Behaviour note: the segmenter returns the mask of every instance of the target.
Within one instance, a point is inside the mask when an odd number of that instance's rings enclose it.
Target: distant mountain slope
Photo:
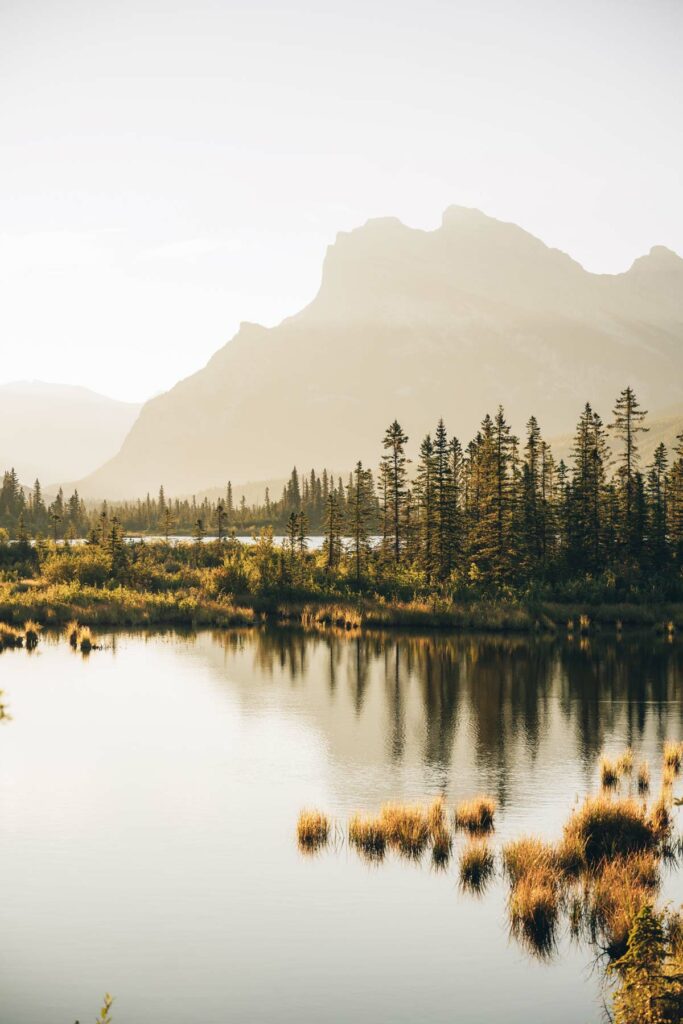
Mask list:
[[[23,483],[30,484],[38,477],[44,485],[67,479],[78,479],[94,469],[117,452],[140,410],[141,405],[120,402],[80,387],[32,381],[24,381],[0,385],[0,471],[13,465]]]
[[[546,437],[570,431],[587,399],[607,419],[618,391],[629,382],[649,409],[683,405],[683,259],[659,246],[620,275],[595,275],[516,226],[491,219],[476,210],[453,207],[446,210],[441,227],[431,233],[409,228],[394,219],[375,220],[349,233],[341,233],[326,254],[320,291],[308,307],[271,330],[248,323],[197,373],[146,404],[119,454],[80,485],[89,496],[125,497],[154,491],[162,481],[168,493],[187,493],[232,482],[282,477],[295,462],[300,466],[350,466],[358,457],[376,464],[386,423],[397,417],[415,443],[443,414],[449,430],[468,440],[484,413],[502,402],[519,434],[530,413],[536,413]]]

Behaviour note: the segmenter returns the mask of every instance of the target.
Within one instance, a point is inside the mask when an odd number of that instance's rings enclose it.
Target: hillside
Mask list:
[[[37,477],[47,486],[59,480],[78,479],[98,466],[117,452],[140,410],[139,405],[117,401],[81,387],[32,381],[23,381],[0,385],[0,470],[14,466],[23,484],[31,484]]]
[[[443,414],[450,431],[468,439],[484,413],[502,402],[519,433],[530,413],[535,412],[547,437],[570,432],[586,399],[607,419],[617,392],[630,382],[650,411],[683,406],[683,259],[658,246],[620,275],[592,275],[567,255],[546,245],[517,226],[496,221],[475,210],[450,207],[437,231],[414,230],[393,219],[374,220],[349,233],[342,233],[327,251],[319,292],[309,306],[272,329],[248,323],[201,370],[145,405],[118,454],[78,486],[88,496],[129,497],[155,490],[162,482],[168,493],[188,493],[232,482],[283,477],[293,465],[350,466],[357,457],[376,463],[385,425],[397,417],[414,442]]]

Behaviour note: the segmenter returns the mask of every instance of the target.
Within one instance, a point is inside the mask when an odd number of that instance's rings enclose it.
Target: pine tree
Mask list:
[[[438,526],[435,491],[435,461],[434,446],[429,434],[421,442],[417,471],[415,495],[417,509],[418,551],[419,562],[429,581],[433,578],[435,570],[435,548],[438,542],[437,532]]]
[[[351,538],[352,550],[354,561],[356,583],[359,584],[365,567],[370,550],[369,536],[374,513],[374,499],[372,474],[370,470],[364,469],[360,460],[356,466],[350,482],[347,497],[348,530]]]
[[[220,499],[217,503],[215,511],[215,518],[219,543],[221,543],[223,538],[223,532],[227,519],[226,507]]]
[[[622,391],[617,399],[613,413],[614,420],[607,428],[615,433],[623,448],[617,470],[620,489],[620,500],[622,517],[620,543],[627,553],[633,554],[638,544],[636,515],[637,489],[637,473],[639,462],[638,435],[649,430],[642,423],[648,411],[641,409],[633,389],[628,387]]]
[[[385,490],[384,498],[386,503],[389,535],[384,537],[390,540],[393,557],[396,564],[400,562],[402,537],[408,491],[407,486],[407,458],[404,451],[409,440],[396,420],[386,430],[383,442],[385,453],[382,457],[382,463],[385,468],[383,483]]]
[[[324,537],[323,550],[325,557],[327,570],[335,569],[339,563],[342,547],[341,535],[342,519],[339,509],[336,492],[333,490],[328,492],[325,504],[324,521]]]

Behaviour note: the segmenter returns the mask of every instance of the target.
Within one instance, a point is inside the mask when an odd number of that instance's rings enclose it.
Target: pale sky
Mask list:
[[[655,243],[683,252],[683,60],[683,2],[679,0],[336,0],[0,0],[0,382],[29,378],[81,384],[118,398],[141,401],[201,367],[246,319],[271,325],[302,307],[317,291],[324,251],[337,234],[376,216],[395,215],[415,227],[435,228],[448,204],[470,205],[519,224],[597,272],[620,272]]]

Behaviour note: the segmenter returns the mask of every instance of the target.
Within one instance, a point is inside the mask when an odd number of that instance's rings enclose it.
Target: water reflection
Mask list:
[[[667,736],[680,736],[683,658],[680,645],[649,636],[607,640],[592,640],[486,636],[358,635],[352,638],[330,632],[312,635],[293,630],[266,630],[256,633],[214,633],[212,640],[230,656],[224,667],[239,685],[238,661],[247,657],[258,674],[306,691],[311,700],[307,709],[340,759],[347,758],[362,732],[371,748],[399,768],[405,762],[419,762],[424,772],[445,791],[457,784],[456,773],[463,768],[479,773],[503,808],[510,799],[510,788],[523,770],[532,773],[539,762],[551,760],[572,762],[586,784],[609,737],[618,735],[619,743],[639,748],[645,740],[659,744]]]

